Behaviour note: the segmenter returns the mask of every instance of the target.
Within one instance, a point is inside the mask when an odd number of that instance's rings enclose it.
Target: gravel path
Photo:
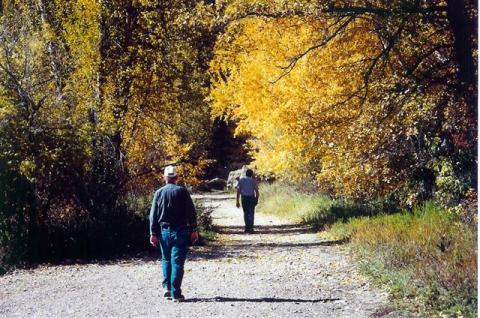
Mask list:
[[[221,233],[217,242],[206,247],[195,247],[189,255],[185,268],[186,272],[182,288],[187,299],[186,303],[173,303],[160,297],[161,266],[158,259],[146,257],[100,264],[44,266],[31,270],[17,270],[0,278],[0,317],[50,316],[61,317],[113,316],[126,317],[134,316],[179,317],[377,317],[390,312],[386,293],[369,285],[366,279],[358,273],[355,263],[344,249],[328,241],[321,241],[307,228],[295,225],[271,216],[256,214],[256,234],[244,234],[242,211],[234,207],[234,199],[229,195],[201,196],[205,203],[215,205],[214,221],[219,227]]]

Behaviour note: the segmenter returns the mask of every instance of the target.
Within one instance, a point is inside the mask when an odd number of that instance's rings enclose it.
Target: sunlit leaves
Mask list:
[[[301,1],[289,2],[235,1],[226,6],[225,12],[235,18],[217,43],[211,69],[215,79],[211,97],[213,114],[239,121],[237,132],[251,134],[255,163],[261,172],[295,179],[314,178],[320,187],[335,194],[364,198],[387,194],[400,186],[416,171],[424,168],[431,169],[435,154],[429,145],[435,137],[446,136],[461,126],[449,124],[457,117],[468,117],[466,112],[453,116],[447,115],[463,103],[449,86],[456,81],[451,35],[448,24],[431,17],[438,12],[428,6],[408,7],[399,2],[385,3],[381,1],[370,6],[354,2],[333,2],[324,6],[311,7]]]

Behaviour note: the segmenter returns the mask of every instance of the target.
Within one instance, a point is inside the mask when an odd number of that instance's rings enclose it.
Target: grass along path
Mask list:
[[[365,277],[359,274],[356,264],[343,248],[321,240],[307,228],[290,223],[270,215],[256,214],[256,234],[248,235],[243,233],[243,218],[241,210],[235,207],[233,195],[202,195],[206,205],[215,205],[214,221],[220,232],[217,241],[206,247],[195,247],[190,254],[185,267],[186,271],[183,286],[187,303],[173,303],[161,298],[161,266],[158,258],[147,257],[97,264],[54,266],[42,266],[32,270],[17,270],[0,278],[0,316],[57,316],[82,317],[91,316],[224,317],[363,317],[396,316],[391,312],[386,293],[370,285]]]

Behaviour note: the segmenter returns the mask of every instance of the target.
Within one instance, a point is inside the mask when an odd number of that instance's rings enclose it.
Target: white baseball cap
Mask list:
[[[176,172],[176,168],[174,166],[170,165],[166,167],[165,166],[164,172],[164,176],[171,177],[175,177],[177,175]]]

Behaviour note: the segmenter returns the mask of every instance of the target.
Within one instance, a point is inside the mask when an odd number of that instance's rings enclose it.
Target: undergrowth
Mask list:
[[[260,191],[261,194],[257,210],[264,213],[273,214],[290,219],[290,220],[310,225],[318,230],[322,229],[326,226],[340,220],[346,220],[351,217],[355,216],[374,215],[376,210],[368,205],[355,203],[356,202],[341,200],[331,200],[328,196],[311,193],[303,193],[298,191],[295,187],[279,183],[272,184],[262,184]]]
[[[207,205],[204,201],[197,199],[193,201],[196,208],[197,216],[197,221],[198,227],[200,234],[201,244],[204,241],[211,241],[215,240],[216,236],[216,230],[213,224],[212,218],[212,214],[215,208],[211,205]]]
[[[259,211],[288,217],[293,220],[309,224],[318,229],[326,229],[320,235],[329,239],[350,241],[350,245],[361,265],[362,270],[376,282],[386,287],[400,307],[406,308],[412,312],[422,316],[461,317],[475,317],[477,306],[477,224],[463,222],[457,211],[442,208],[431,202],[415,208],[411,211],[401,211],[387,215],[373,205],[363,204],[340,200],[332,200],[323,195],[302,193],[292,187],[279,184],[262,186]]]

